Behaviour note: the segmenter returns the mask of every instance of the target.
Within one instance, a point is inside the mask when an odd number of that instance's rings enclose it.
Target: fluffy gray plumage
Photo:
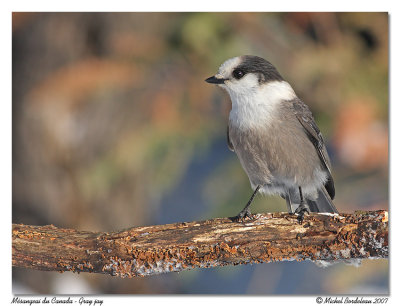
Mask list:
[[[260,192],[267,194],[278,194],[285,198],[287,203],[289,212],[294,212],[300,203],[299,187],[301,187],[303,197],[310,211],[338,213],[332,202],[335,192],[330,162],[322,136],[307,105],[298,98],[291,87],[282,77],[273,65],[260,57],[250,56],[242,56],[227,60],[222,64],[218,72],[214,77],[207,79],[208,82],[217,84],[229,93],[232,103],[232,109],[229,117],[228,132],[228,147],[237,154],[241,164],[248,176],[253,189],[259,188]]]

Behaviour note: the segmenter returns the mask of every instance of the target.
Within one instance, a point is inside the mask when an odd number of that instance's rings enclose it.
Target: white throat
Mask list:
[[[227,89],[232,101],[232,109],[230,113],[229,119],[231,123],[238,128],[243,129],[248,129],[260,127],[267,127],[268,125],[276,116],[277,107],[282,101],[295,99],[296,95],[291,86],[286,81],[274,81],[263,85],[260,87],[254,87],[244,93],[239,93],[228,88]]]

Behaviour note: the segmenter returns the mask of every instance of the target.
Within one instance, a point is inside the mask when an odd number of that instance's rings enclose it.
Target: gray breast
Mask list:
[[[229,129],[230,139],[238,156],[242,166],[248,175],[253,186],[261,185],[299,186],[315,185],[316,177],[316,172],[322,171],[320,159],[313,145],[310,141],[305,133],[303,128],[291,110],[289,105],[282,104],[281,108],[287,108],[278,112],[279,116],[264,126],[243,129],[239,129],[233,122],[229,121]]]

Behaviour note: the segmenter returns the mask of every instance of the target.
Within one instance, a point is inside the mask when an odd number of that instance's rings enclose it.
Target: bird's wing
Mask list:
[[[234,152],[234,148],[232,143],[230,139],[229,132],[229,126],[228,124],[227,131],[227,140],[228,148],[233,152]]]
[[[335,189],[333,180],[331,172],[331,167],[329,159],[323,138],[321,133],[313,118],[312,114],[307,105],[303,103],[300,99],[293,100],[293,106],[294,112],[297,118],[303,127],[310,140],[313,144],[318,153],[319,156],[322,163],[328,172],[328,179],[326,183],[325,182],[325,187],[332,199],[334,198],[335,194]]]

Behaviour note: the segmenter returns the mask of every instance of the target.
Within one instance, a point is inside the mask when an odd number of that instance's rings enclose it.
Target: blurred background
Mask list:
[[[250,183],[235,154],[229,151],[226,142],[226,126],[231,105],[228,95],[220,89],[204,82],[228,58],[244,54],[258,55],[272,62],[294,88],[299,97],[309,105],[326,140],[332,161],[337,193],[335,205],[341,211],[388,209],[388,15],[384,13],[13,13],[12,68],[13,187],[12,222],[38,225],[53,224],[57,226],[93,231],[114,231],[129,227],[197,220],[237,215],[251,194]],[[105,275],[46,272],[13,268],[13,293],[63,294],[169,294],[379,294],[388,293],[388,260],[366,260],[358,267],[340,264],[321,269],[311,262],[285,262],[194,270],[135,279],[121,279]],[[257,196],[252,213],[287,210],[285,201],[278,197]]]

